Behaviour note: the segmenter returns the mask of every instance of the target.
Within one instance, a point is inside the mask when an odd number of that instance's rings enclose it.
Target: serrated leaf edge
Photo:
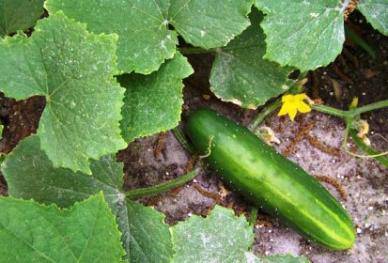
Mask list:
[[[174,258],[176,251],[176,245],[174,241],[174,233],[173,228],[174,228],[179,225],[183,225],[188,222],[191,221],[198,221],[205,220],[211,218],[213,214],[217,211],[222,211],[226,213],[228,217],[231,217],[238,220],[244,220],[244,224],[246,228],[250,228],[249,222],[247,221],[245,216],[243,214],[241,215],[237,215],[233,209],[226,208],[222,206],[218,205],[215,205],[209,214],[205,217],[198,215],[194,215],[189,217],[182,221],[181,221],[174,225],[169,227],[169,230],[171,238],[172,246],[174,253],[172,258],[172,262],[174,262]],[[249,251],[253,243],[254,239],[253,240],[252,238],[250,246],[246,248],[247,253]],[[254,237],[253,234],[253,230],[252,233],[252,237]]]
[[[311,70],[314,70],[318,68],[326,66],[335,61],[336,57],[341,53],[343,48],[343,44],[345,43],[345,34],[343,34],[343,37],[340,46],[336,52],[337,56],[331,59],[327,59],[327,61],[322,64],[318,65],[313,66],[315,67],[309,68],[302,68],[295,65],[292,65],[288,63],[278,61],[272,58],[273,53],[272,52],[268,52],[268,48],[266,48],[266,52],[263,57],[263,58],[276,63],[283,67],[291,67],[299,69],[302,72],[307,72]],[[256,8],[265,14],[264,18],[260,25],[263,30],[264,35],[266,36],[265,39],[266,47],[270,46],[268,42],[267,41],[267,36],[270,31],[265,22],[268,18],[268,15],[273,15],[274,12],[271,12],[268,8],[259,6],[260,5],[256,4],[259,0],[255,0],[255,4]],[[331,26],[335,20],[339,18],[337,17],[336,19],[330,22]],[[344,20],[342,15],[342,22],[344,27]]]

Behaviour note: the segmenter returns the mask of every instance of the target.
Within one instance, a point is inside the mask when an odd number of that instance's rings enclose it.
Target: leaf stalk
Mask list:
[[[160,194],[179,187],[184,185],[189,182],[197,176],[197,175],[196,171],[192,171],[182,176],[180,176],[167,182],[159,184],[154,186],[142,188],[139,188],[127,191],[125,194],[128,199],[137,199],[142,197],[146,197],[153,196]]]

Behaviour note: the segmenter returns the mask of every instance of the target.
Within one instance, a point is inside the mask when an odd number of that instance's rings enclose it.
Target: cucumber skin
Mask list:
[[[297,165],[279,154],[271,147],[263,142],[245,127],[240,126],[215,112],[207,109],[201,109],[190,115],[186,127],[186,131],[196,149],[202,154],[209,155],[206,159],[211,166],[219,173],[226,184],[244,196],[253,203],[268,213],[276,216],[307,238],[334,250],[344,250],[352,247],[355,241],[355,233],[352,220],[339,202],[314,178]]]

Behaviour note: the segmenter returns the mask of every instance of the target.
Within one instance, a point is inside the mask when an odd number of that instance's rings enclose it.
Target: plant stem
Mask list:
[[[154,186],[130,190],[126,192],[126,197],[130,199],[137,199],[142,197],[158,195],[159,194],[174,189],[183,185],[190,181],[196,177],[196,171],[192,171],[182,176],[180,176],[167,182],[159,184]]]
[[[334,108],[329,106],[323,105],[312,105],[312,108],[320,112],[327,113],[327,114],[339,117],[344,118],[344,119],[349,118],[353,119],[363,113],[383,108],[388,107],[388,100],[382,100],[384,101],[380,101],[363,106],[345,111]]]
[[[345,31],[346,37],[350,39],[353,43],[357,45],[363,49],[374,59],[376,58],[376,52],[374,48],[370,45],[363,39],[357,34],[348,26],[345,23]]]
[[[181,128],[179,126],[175,128],[172,131],[174,135],[178,141],[186,151],[187,151],[191,154],[194,154],[195,152],[193,147],[188,141],[186,138],[186,137]]]
[[[350,131],[351,130],[351,126],[353,121],[353,118],[351,117],[347,117],[344,119],[345,123],[345,127],[343,139],[341,148],[346,149],[347,147],[348,140]]]
[[[278,98],[273,102],[266,106],[258,113],[250,124],[249,123],[248,129],[250,129],[252,131],[256,130],[259,125],[265,120],[265,118],[278,108],[281,106],[281,98]]]
[[[349,111],[352,112],[353,112],[353,116],[360,115],[360,114],[374,110],[388,107],[388,100],[384,100],[380,101],[363,106],[356,108],[352,110]]]
[[[249,220],[249,224],[252,226],[254,226],[256,223],[258,213],[258,209],[255,207],[253,207],[252,206],[250,215]]]
[[[357,132],[353,130],[352,129],[349,133],[352,139],[359,149],[360,149],[365,153],[371,156],[369,157],[375,159],[379,162],[386,167],[388,167],[388,157],[383,155],[385,153],[380,153],[375,150],[371,147],[367,145],[357,136]]]
[[[345,118],[349,116],[349,115],[348,111],[345,111],[341,110],[328,106],[324,105],[320,105],[316,104],[317,105],[312,105],[312,108],[317,111],[328,114],[334,116],[342,118]]]
[[[205,49],[197,47],[179,47],[179,51],[183,54],[187,55],[194,54],[202,54],[215,53],[216,51],[216,49]]]
[[[264,121],[266,117],[276,110],[282,105],[281,98],[281,96],[271,103],[265,106],[264,107],[254,118],[250,124],[248,125],[248,129],[254,132],[260,124]],[[302,80],[307,76],[308,72],[301,72],[299,76],[297,82],[296,80],[294,84],[289,90],[289,92],[293,94],[302,92],[303,90],[303,86],[297,84],[298,82]]]

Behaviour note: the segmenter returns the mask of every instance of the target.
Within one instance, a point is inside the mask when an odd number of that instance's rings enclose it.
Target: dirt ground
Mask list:
[[[322,180],[324,185],[342,202],[352,216],[357,228],[357,243],[351,250],[344,252],[331,252],[307,241],[299,235],[276,220],[260,212],[255,227],[256,238],[253,250],[258,254],[290,253],[296,255],[305,255],[313,262],[371,262],[382,263],[388,261],[388,251],[386,247],[388,243],[388,171],[374,160],[356,158],[340,149],[344,127],[343,122],[339,119],[315,112],[309,114],[298,116],[294,122],[272,115],[263,124],[273,129],[280,142],[276,149]],[[347,24],[375,48],[377,52],[377,58],[373,59],[364,51],[348,41],[343,52],[331,65],[309,74],[307,86],[309,95],[314,98],[321,98],[326,104],[344,109],[355,95],[359,98],[360,105],[388,98],[387,86],[388,82],[388,39],[372,30],[360,15],[354,13]],[[118,154],[118,159],[125,163],[126,189],[153,185],[183,174],[187,164],[191,158],[182,148],[171,133],[137,140],[126,149]],[[172,224],[193,214],[207,215],[216,203],[235,209],[236,213],[249,214],[250,206],[239,196],[225,188],[215,172],[197,166],[199,175],[188,185],[156,197],[141,199],[143,203],[154,206],[167,215],[167,221]],[[183,124],[188,112],[196,108],[208,106],[245,125],[249,123],[256,111],[242,109],[229,103],[224,103],[215,98],[209,91],[208,77],[212,59],[212,55],[194,55],[189,57],[196,73],[185,81],[185,99]],[[45,103],[43,98],[37,97],[18,102],[1,96],[0,101],[0,118],[5,126],[0,146],[0,151],[6,153],[12,150],[19,140],[36,131],[41,113]],[[387,151],[388,147],[388,108],[363,116],[371,125],[370,139],[376,148]],[[6,194],[6,184],[0,175],[0,194]],[[349,143],[351,150],[355,146]]]

